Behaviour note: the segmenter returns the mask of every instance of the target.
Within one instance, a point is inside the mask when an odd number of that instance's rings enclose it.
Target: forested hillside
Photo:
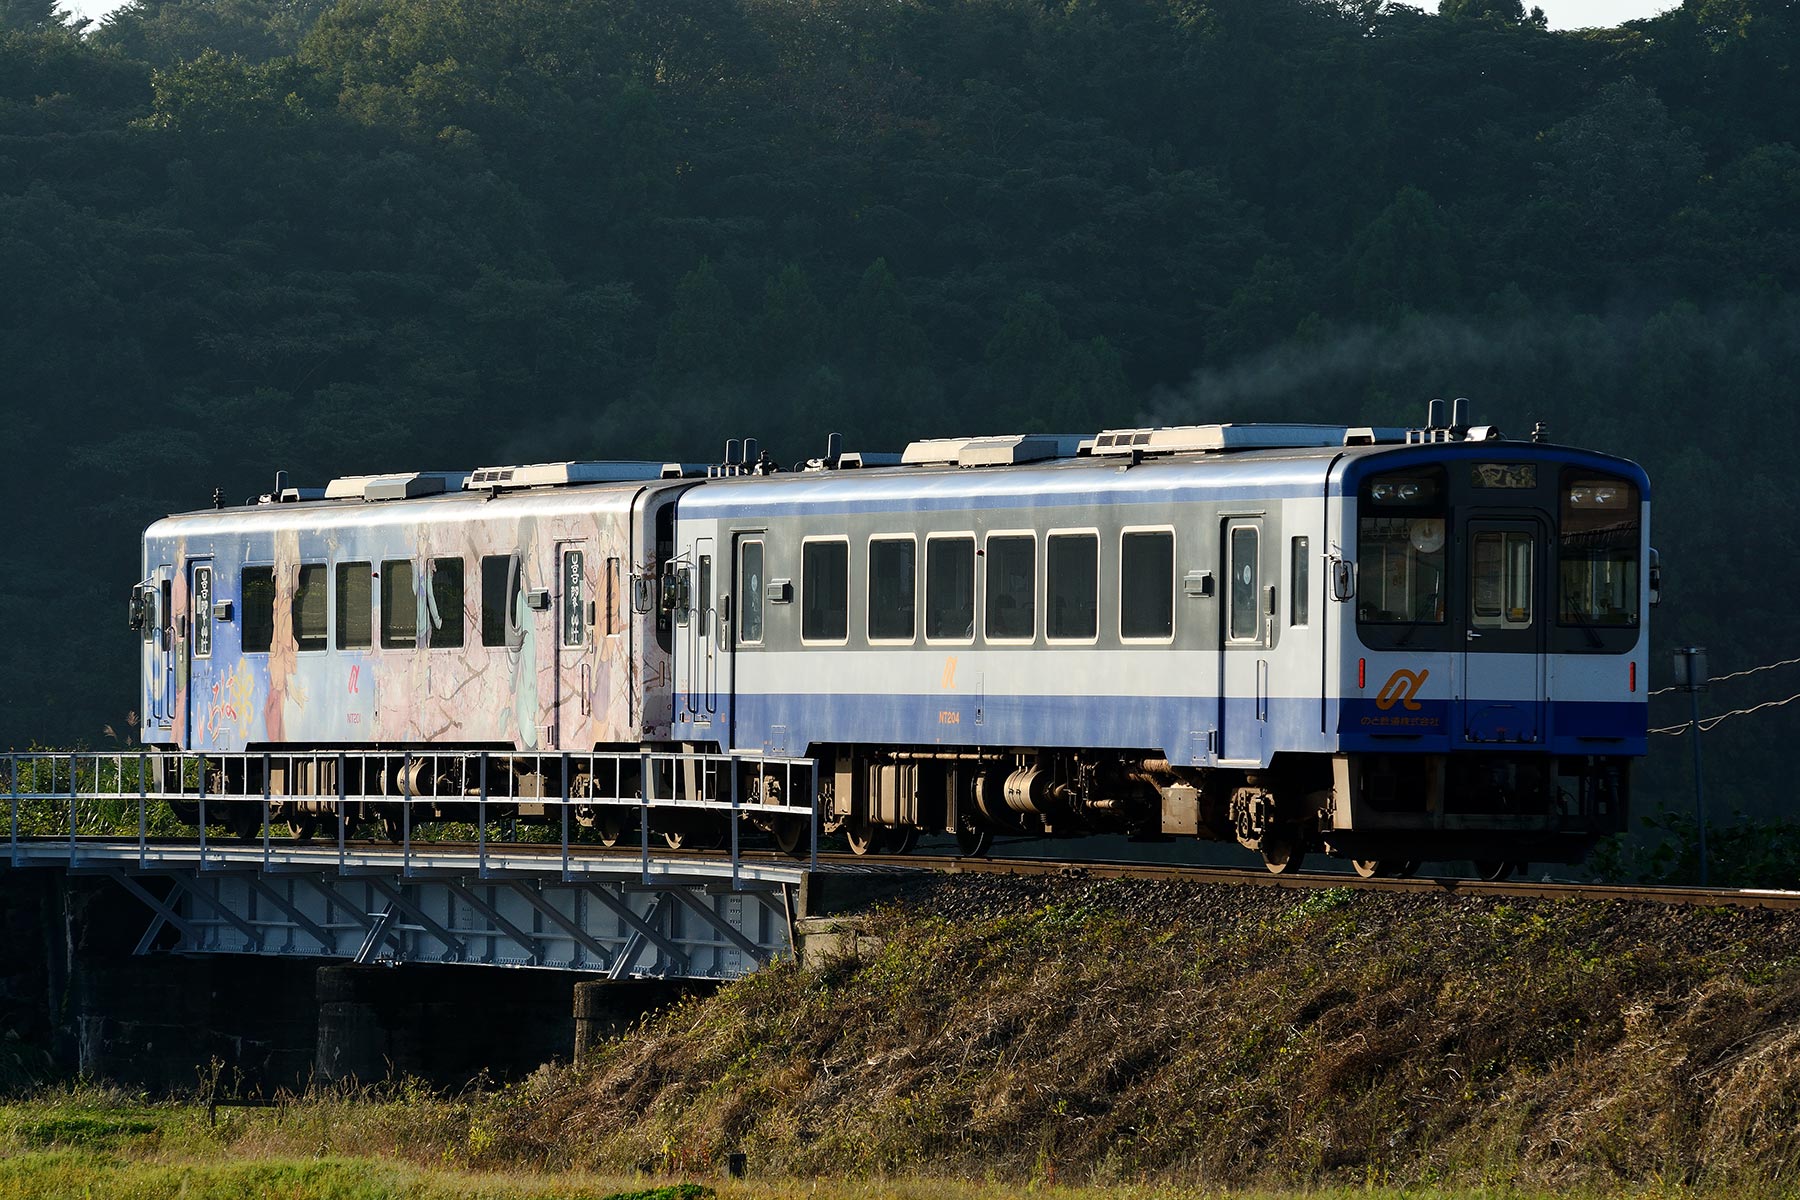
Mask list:
[[[133,707],[134,645],[123,624],[140,527],[163,512],[266,491],[278,467],[304,481],[379,469],[463,467],[544,457],[716,458],[727,436],[754,435],[786,462],[817,453],[834,428],[854,447],[891,448],[917,435],[1211,420],[1416,421],[1429,396],[1470,395],[1482,419],[1640,458],[1658,485],[1655,537],[1669,574],[1658,642],[1706,642],[1718,671],[1800,656],[1800,541],[1792,518],[1800,352],[1800,9],[1790,0],[1701,0],[1625,29],[1552,34],[1510,0],[1468,0],[1442,16],[1368,0],[142,0],[100,25],[71,29],[45,0],[0,0],[0,371],[7,449],[0,743],[98,741]],[[1708,736],[1719,809],[1787,805],[1785,745],[1800,735],[1800,705],[1731,722]],[[1722,687],[1707,703],[1726,708],[1799,690],[1792,669]],[[1660,766],[1685,772],[1685,740],[1662,739]]]

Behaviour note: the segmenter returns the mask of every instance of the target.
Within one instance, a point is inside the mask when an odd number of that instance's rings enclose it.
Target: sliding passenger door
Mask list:
[[[1266,760],[1268,717],[1269,584],[1262,566],[1263,523],[1259,517],[1227,518],[1222,530],[1222,620],[1220,625],[1219,762],[1262,765]]]

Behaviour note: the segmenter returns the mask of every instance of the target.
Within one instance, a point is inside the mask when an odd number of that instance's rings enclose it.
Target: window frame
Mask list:
[[[865,608],[864,633],[867,644],[874,646],[912,646],[917,644],[921,633],[921,597],[923,578],[923,562],[919,553],[919,540],[917,532],[870,534],[865,542]],[[876,637],[873,632],[872,623],[874,609],[872,591],[875,579],[874,564],[874,545],[879,542],[908,543],[913,547],[912,580],[912,635],[905,638]]]
[[[1045,530],[1042,572],[1043,626],[1046,645],[1069,646],[1093,646],[1098,644],[1102,625],[1100,608],[1101,582],[1100,530],[1094,526],[1080,527],[1058,527]],[[1050,542],[1056,537],[1087,537],[1094,541],[1094,631],[1092,635],[1084,637],[1051,636],[1050,627]]]
[[[984,644],[999,646],[1024,646],[1035,645],[1042,627],[1044,581],[1041,567],[1044,557],[1040,534],[1035,528],[992,529],[983,535],[979,553],[983,560],[981,572],[981,631]],[[1032,608],[1032,626],[1030,634],[1024,637],[997,637],[991,634],[988,620],[993,593],[988,576],[993,561],[989,546],[996,539],[1029,540],[1032,545],[1032,559],[1030,575]]]
[[[918,616],[919,633],[927,646],[972,646],[976,639],[977,618],[982,612],[981,572],[976,568],[982,544],[974,529],[927,532],[925,536],[925,552],[919,563],[920,574]],[[966,541],[970,548],[970,594],[971,614],[969,634],[965,637],[931,637],[929,629],[930,581],[930,548],[933,541]]]
[[[1125,645],[1170,645],[1175,641],[1179,622],[1180,572],[1178,568],[1180,545],[1179,534],[1172,524],[1154,525],[1125,525],[1120,530],[1118,545],[1118,609],[1116,627],[1120,642]],[[1166,534],[1170,540],[1170,568],[1169,633],[1165,636],[1127,636],[1123,626],[1125,611],[1124,590],[1125,582],[1124,553],[1125,540],[1129,535]]]
[[[279,600],[277,565],[273,562],[252,562],[242,563],[239,568],[238,590],[240,654],[268,655],[272,653],[275,639],[275,615]],[[250,649],[243,643],[243,632],[247,625],[249,604],[245,582],[245,574],[252,570],[269,572],[268,642],[262,649]],[[215,578],[215,591],[218,584]]]
[[[845,646],[849,643],[850,617],[851,572],[850,538],[848,534],[808,535],[801,539],[800,572],[799,570],[800,641],[803,646]],[[806,546],[813,544],[835,543],[844,546],[844,582],[843,587],[844,607],[843,636],[836,638],[808,638],[805,632],[807,595]],[[768,582],[765,577],[765,596]],[[768,566],[765,559],[765,576]]]
[[[335,588],[332,565],[328,560],[304,561],[295,563],[294,586],[290,596],[291,638],[295,654],[330,654],[333,637],[332,613]],[[301,579],[310,567],[322,572],[325,611],[323,629],[319,639],[322,644],[314,648],[308,648],[302,644],[301,627]]]
[[[462,555],[434,554],[422,560],[426,570],[424,585],[427,591],[426,623],[425,634],[428,650],[457,650],[469,648],[467,611],[468,593],[468,559]],[[454,618],[460,636],[455,643],[439,643],[435,634],[449,625],[451,618],[438,605],[435,587],[437,567],[440,562],[457,562],[460,567],[458,578],[459,603]],[[443,624],[433,626],[430,622],[430,613],[435,607]]]
[[[476,559],[481,601],[480,619],[477,632],[481,646],[488,650],[511,650],[519,648],[514,635],[522,632],[522,627],[516,623],[514,610],[519,596],[524,592],[523,557],[517,550],[481,555]],[[488,611],[487,564],[491,559],[508,562],[507,570],[500,586],[502,597],[500,610],[500,641],[490,642],[487,637]]]
[[[1252,519],[1227,519],[1225,530],[1226,554],[1226,577],[1224,582],[1225,618],[1223,624],[1224,644],[1231,647],[1262,647],[1270,644],[1264,610],[1265,583],[1263,579],[1261,557],[1263,532],[1260,521]],[[1237,614],[1235,570],[1237,565],[1235,538],[1239,532],[1249,532],[1253,542],[1251,560],[1256,570],[1250,593],[1251,614],[1253,618],[1253,632],[1247,636],[1237,635],[1235,618]]]
[[[376,565],[373,560],[349,559],[333,562],[331,576],[333,606],[330,636],[332,650],[339,651],[366,651],[376,648],[378,634]],[[369,638],[367,644],[353,645],[345,643],[346,635],[344,605],[339,602],[339,594],[351,577],[346,570],[358,567],[367,568]]]
[[[1289,613],[1289,628],[1310,628],[1312,607],[1311,584],[1312,580],[1310,534],[1291,534],[1289,538]]]
[[[734,643],[739,646],[763,646],[767,638],[767,613],[768,555],[765,537],[739,537],[736,544],[735,585],[738,598],[735,618]],[[756,638],[745,637],[745,613],[749,611],[744,598],[747,593],[745,565],[747,558],[746,551],[752,544],[758,548],[759,583],[756,598]]]
[[[418,606],[418,590],[419,571],[415,560],[408,559],[385,559],[379,561],[379,575],[374,585],[376,630],[375,647],[384,651],[391,650],[400,651],[419,649]],[[390,642],[386,601],[389,594],[387,585],[392,573],[390,568],[405,567],[410,574],[410,586],[405,594],[411,602],[410,615],[410,642]]]

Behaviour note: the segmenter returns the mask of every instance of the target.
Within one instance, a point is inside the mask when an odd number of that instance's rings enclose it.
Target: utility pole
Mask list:
[[[1708,885],[1708,872],[1706,838],[1707,823],[1704,796],[1699,697],[1707,688],[1707,661],[1705,647],[1687,646],[1675,651],[1676,686],[1690,694],[1691,699],[1695,800],[1698,836],[1699,882],[1703,888]]]

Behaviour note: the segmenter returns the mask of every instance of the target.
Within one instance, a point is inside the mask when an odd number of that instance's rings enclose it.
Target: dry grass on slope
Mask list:
[[[781,965],[662,1016],[610,1046],[591,1068],[546,1070],[484,1112],[480,1143],[495,1161],[650,1169],[704,1167],[742,1149],[760,1174],[958,1173],[1012,1179],[1185,1179],[1212,1185],[1460,1182],[1559,1187],[1629,1183],[1782,1184],[1800,1168],[1800,920],[1781,914],[1629,905],[1519,902],[1164,884],[950,880],[865,919],[884,939],[877,949],[806,970]]]

